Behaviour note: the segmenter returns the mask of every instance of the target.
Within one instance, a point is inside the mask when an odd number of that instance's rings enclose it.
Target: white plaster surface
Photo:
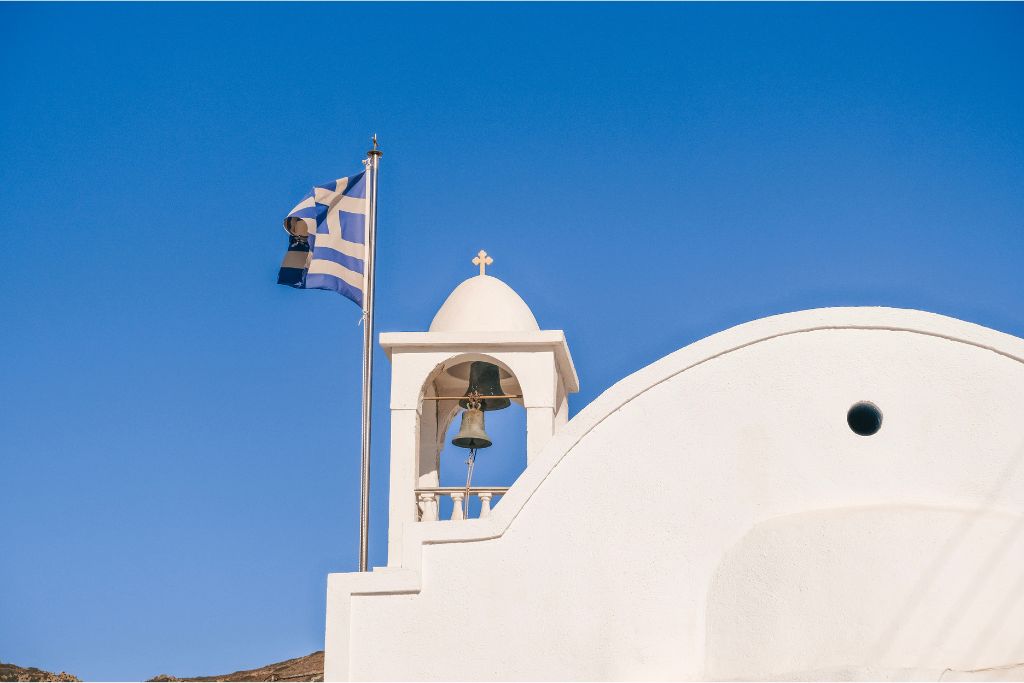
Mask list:
[[[528,306],[514,290],[498,278],[487,275],[478,275],[464,281],[454,289],[435,316],[429,328],[430,332],[475,331],[531,331],[539,329],[538,323]]]
[[[326,673],[328,680],[498,680],[747,679],[1014,680],[1024,669],[1024,595],[1024,340],[966,323],[917,311],[865,308],[806,311],[754,321],[692,344],[617,383],[556,433],[486,520],[404,524],[401,564],[369,575],[331,574],[328,585]],[[846,425],[846,410],[860,399],[876,403],[884,414],[883,428],[873,437],[856,436]]]

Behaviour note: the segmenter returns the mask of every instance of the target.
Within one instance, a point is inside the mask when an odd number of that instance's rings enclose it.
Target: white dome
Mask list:
[[[487,275],[479,275],[465,280],[453,290],[435,316],[429,328],[430,332],[473,331],[489,331],[502,332],[539,330],[539,326],[529,307],[513,289],[497,278]]]

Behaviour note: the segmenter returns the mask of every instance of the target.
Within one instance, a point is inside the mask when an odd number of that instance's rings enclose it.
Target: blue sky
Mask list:
[[[483,5],[459,4],[0,5],[0,398],[0,659],[96,679],[212,674],[260,665],[323,648],[325,575],[356,568],[360,342],[357,307],[335,294],[278,287],[274,280],[286,243],[280,220],[314,183],[357,172],[372,131],[382,138],[378,330],[423,330],[450,289],[475,272],[469,260],[482,247],[496,258],[490,270],[522,294],[544,328],[565,329],[581,379],[573,414],[613,383],[666,354],[726,327],[775,313],[831,305],[885,305],[933,310],[1024,337],[1024,6],[1019,4]],[[378,353],[371,560],[385,560],[388,364]],[[480,483],[508,483],[522,465],[519,413],[487,423],[496,441],[477,470]],[[446,454],[445,477],[459,479],[463,462]]]

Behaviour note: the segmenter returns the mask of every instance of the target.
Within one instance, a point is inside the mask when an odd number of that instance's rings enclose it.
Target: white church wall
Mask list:
[[[691,345],[618,383],[559,431],[486,520],[406,524],[401,566],[367,576],[331,575],[329,585],[326,673],[329,679],[569,680],[724,678],[795,678],[826,670],[834,678],[929,677],[1024,662],[1024,362],[1024,340],[936,315],[888,309],[824,309],[755,321]],[[883,413],[882,429],[874,436],[856,436],[845,423],[848,407],[863,399],[877,404]]]
[[[853,667],[869,665],[880,674],[896,672],[900,678],[936,677],[946,670],[961,672],[1020,662],[1024,635],[1024,533],[1024,517],[1014,513],[911,505],[850,508],[785,516],[760,523],[726,554],[712,579],[707,608],[706,676],[717,679],[751,679],[769,672],[787,678],[841,680],[860,673]]]

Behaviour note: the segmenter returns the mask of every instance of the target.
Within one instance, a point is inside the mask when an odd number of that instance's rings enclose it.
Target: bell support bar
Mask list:
[[[522,398],[522,395],[480,395],[478,399],[496,399],[505,398],[509,399],[516,398]],[[423,397],[423,400],[466,400],[470,397],[463,395],[465,396],[449,397],[439,397],[429,396]]]

